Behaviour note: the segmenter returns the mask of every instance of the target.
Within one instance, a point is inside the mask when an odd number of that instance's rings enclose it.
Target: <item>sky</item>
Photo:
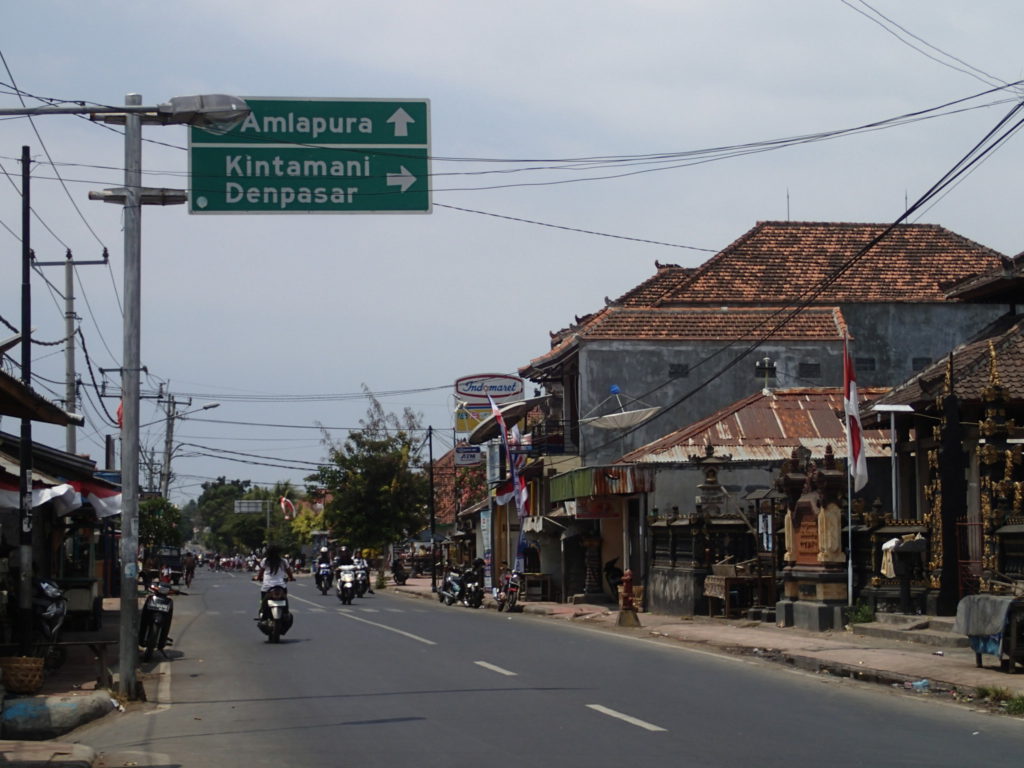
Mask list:
[[[174,425],[172,501],[185,503],[216,477],[296,485],[326,456],[325,436],[339,441],[367,415],[366,387],[390,413],[410,408],[435,430],[435,456],[452,446],[453,381],[473,373],[510,373],[549,350],[551,334],[650,277],[657,261],[695,267],[763,220],[892,222],[1000,123],[1021,91],[1001,88],[1024,77],[1019,44],[1024,5],[1010,0],[682,0],[489,2],[186,0],[170,3],[41,0],[5,3],[0,13],[0,109],[70,102],[119,106],[133,92],[148,106],[182,95],[212,93],[297,99],[429,99],[431,213],[319,215],[189,215],[184,206],[146,206],[142,212],[141,437],[144,453],[162,457],[167,418],[158,393],[173,393],[181,416]],[[97,260],[107,248],[109,263],[76,268],[76,313],[89,359],[79,345],[76,364],[85,391],[76,449],[102,462],[104,437],[117,431],[103,412],[115,413],[123,348],[123,220],[121,207],[87,199],[90,191],[123,186],[124,138],[118,130],[71,115],[0,118],[0,317],[17,329],[21,315],[21,147],[29,145],[32,162],[30,242],[38,261]],[[1024,251],[1020,210],[1022,144],[1015,134],[909,221],[938,224],[1006,255]],[[182,126],[146,126],[142,162],[146,187],[188,187],[188,133]],[[64,337],[63,268],[42,265],[32,272],[32,338],[53,342]],[[63,347],[35,345],[32,363],[35,389],[56,402],[64,397]],[[917,119],[819,141],[770,143],[863,126],[955,103]],[[63,449],[64,430],[36,424],[36,440]],[[20,376],[17,351],[3,369]],[[18,422],[4,418],[0,430],[17,434]],[[707,152],[743,144],[750,152]]]

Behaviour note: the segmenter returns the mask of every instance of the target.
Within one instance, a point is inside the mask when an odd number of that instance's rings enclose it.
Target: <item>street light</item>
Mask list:
[[[191,410],[180,413],[176,412],[176,401],[173,395],[169,395],[167,403],[167,421],[163,464],[161,468],[161,477],[160,486],[161,494],[164,499],[168,498],[171,475],[171,464],[174,423],[175,419],[183,419],[191,414],[219,407],[220,402],[210,402]]]
[[[125,153],[124,188],[90,194],[90,198],[122,204],[124,209],[124,305],[122,383],[123,412],[122,429],[122,491],[119,665],[119,693],[133,700],[139,695],[136,681],[138,627],[137,574],[139,478],[139,424],[141,288],[141,205],[153,202],[160,204],[185,202],[185,194],[159,194],[153,199],[154,190],[143,190],[141,186],[142,124],[190,124],[215,133],[226,133],[243,121],[251,112],[244,99],[226,95],[176,97],[156,106],[142,106],[140,94],[127,94],[124,107],[82,106],[0,109],[0,116],[26,116],[56,114],[76,114],[124,125]]]

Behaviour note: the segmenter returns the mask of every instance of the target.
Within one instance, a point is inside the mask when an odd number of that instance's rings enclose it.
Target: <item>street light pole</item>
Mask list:
[[[138,601],[136,591],[138,542],[139,466],[139,402],[141,359],[140,331],[141,319],[141,204],[148,203],[163,205],[186,202],[186,193],[177,190],[143,189],[141,185],[142,122],[164,125],[189,124],[217,134],[226,133],[245,119],[251,111],[243,99],[223,94],[177,97],[156,106],[142,106],[140,94],[127,94],[124,108],[105,106],[94,107],[76,106],[0,109],[0,117],[60,114],[86,115],[125,125],[125,188],[88,194],[90,198],[123,205],[124,227],[124,311],[122,381],[122,436],[121,595],[121,617],[119,641],[119,693],[131,699],[138,695],[136,678]],[[22,247],[27,250],[27,236]]]
[[[141,288],[141,119],[140,114],[126,111],[125,115],[124,284],[124,312],[122,382],[122,504],[120,549],[121,573],[121,609],[119,643],[119,692],[130,699],[137,699],[138,618],[137,580],[139,491],[138,485],[139,427]],[[129,106],[141,106],[141,94],[128,94],[124,102]]]
[[[173,436],[175,419],[184,419],[190,414],[219,407],[220,402],[209,402],[194,410],[178,413],[176,409],[177,402],[173,394],[169,394],[167,401],[166,429],[164,455],[160,478],[160,491],[163,499],[169,499],[169,487],[172,476],[171,467],[171,462],[173,454]],[[191,397],[187,402],[191,405]]]

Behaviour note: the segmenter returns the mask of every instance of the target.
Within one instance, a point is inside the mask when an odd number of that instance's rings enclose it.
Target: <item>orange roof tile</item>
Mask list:
[[[792,302],[805,299],[828,277],[835,274],[874,238],[884,232],[888,225],[855,223],[759,222],[755,227],[697,269],[696,273],[661,298],[660,305],[706,303],[722,304]],[[901,224],[812,299],[817,304],[884,302],[946,302],[944,286],[1001,266],[1001,254],[937,225]]]

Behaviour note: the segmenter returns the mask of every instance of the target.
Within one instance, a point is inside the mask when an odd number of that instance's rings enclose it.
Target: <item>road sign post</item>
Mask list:
[[[429,213],[431,208],[430,183],[429,104],[427,100],[327,99],[284,99],[247,97],[252,112],[244,122],[224,134],[213,134],[194,127],[190,132],[189,165],[191,184],[188,212],[195,214],[267,213]]]

